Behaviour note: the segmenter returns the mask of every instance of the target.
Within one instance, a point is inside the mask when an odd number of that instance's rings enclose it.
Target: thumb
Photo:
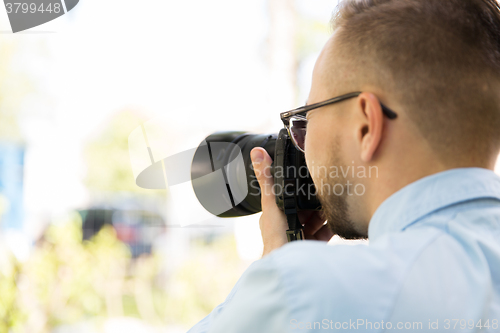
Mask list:
[[[271,204],[275,204],[275,196],[273,192],[274,179],[271,173],[271,168],[272,160],[271,158],[265,149],[257,147],[252,150],[250,155],[252,160],[253,168],[261,189],[261,199],[263,208]]]

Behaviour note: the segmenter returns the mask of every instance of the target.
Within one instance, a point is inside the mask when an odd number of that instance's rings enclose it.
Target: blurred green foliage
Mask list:
[[[10,327],[14,329],[26,318],[17,301],[17,296],[18,292],[17,287],[17,282],[19,275],[20,265],[14,257],[9,253],[3,250],[0,254],[0,332],[8,332]]]
[[[104,228],[89,242],[82,242],[81,221],[76,213],[72,218],[49,227],[28,260],[22,265],[21,276],[18,280],[21,306],[30,314],[30,320],[26,324],[23,331],[36,332],[50,332],[51,328],[64,323],[72,323],[86,318],[105,314],[112,309],[113,295],[108,295],[113,290],[108,287],[114,282],[114,278],[123,279],[125,273],[120,270],[130,259],[130,253],[126,245],[118,241],[113,228],[108,226]]]
[[[93,320],[102,321],[114,317],[136,317],[151,325],[159,327],[170,326],[189,328],[209,313],[216,306],[223,301],[248,264],[238,259],[235,241],[232,235],[225,236],[212,243],[194,242],[188,257],[180,265],[170,266],[169,256],[145,255],[133,259],[127,246],[118,240],[113,227],[107,225],[89,241],[82,241],[81,218],[76,213],[67,219],[51,224],[26,261],[20,263],[5,249],[0,249],[0,333],[48,333],[60,325],[69,325]]]
[[[194,243],[189,259],[184,262],[182,266],[177,269],[169,282],[168,295],[164,308],[168,311],[164,315],[168,324],[181,323],[187,327],[191,327],[212,311],[218,304],[222,303],[247,266],[237,255],[235,238],[231,235],[219,239],[207,245],[201,242]]]
[[[86,186],[93,191],[100,192],[131,192],[146,195],[153,195],[158,194],[158,191],[146,190],[142,189],[136,185],[131,166],[128,147],[128,138],[130,134],[134,129],[142,124],[147,119],[136,112],[128,110],[124,110],[116,114],[107,122],[106,126],[86,147],[85,154],[87,165],[87,175],[85,181]]]

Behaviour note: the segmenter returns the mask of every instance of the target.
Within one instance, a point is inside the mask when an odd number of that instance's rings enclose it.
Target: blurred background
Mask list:
[[[160,119],[168,154],[195,147],[208,135],[217,130],[238,130],[256,133],[277,133],[282,126],[278,113],[304,104],[309,90],[312,70],[316,57],[329,36],[329,20],[337,0],[170,1],[82,0],[73,10],[58,19],[23,32],[12,34],[4,6],[0,7],[0,332],[60,333],[73,332],[185,332],[225,299],[234,284],[251,262],[261,257],[262,245],[258,223],[259,215],[236,219],[217,219],[190,225],[197,218],[189,208],[196,203],[163,190],[145,190],[136,186],[129,153],[128,140],[134,129],[151,120]]]
[[[165,152],[169,154],[196,147],[207,135],[220,130],[237,130],[258,133],[277,133],[282,126],[278,113],[303,105],[308,95],[314,61],[330,34],[329,21],[337,0],[257,0],[247,1],[213,0],[142,0],[81,0],[77,7],[62,17],[24,32],[12,34],[6,12],[0,8],[0,332],[60,333],[73,332],[185,332],[223,301],[244,270],[262,255],[262,244],[258,224],[259,214],[238,219],[218,219],[192,224],[197,218],[191,208],[196,203],[166,190],[144,190],[136,185],[129,155],[128,136],[143,123],[161,118]]]

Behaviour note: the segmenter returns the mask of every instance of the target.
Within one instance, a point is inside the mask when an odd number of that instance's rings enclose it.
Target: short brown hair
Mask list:
[[[444,158],[460,158],[491,159],[500,149],[500,9],[496,0],[354,0],[340,2],[332,20],[332,25],[338,34],[339,49],[354,59],[355,67],[369,66],[370,74],[361,78],[363,84],[374,84],[381,88],[405,108],[410,118],[435,151]]]

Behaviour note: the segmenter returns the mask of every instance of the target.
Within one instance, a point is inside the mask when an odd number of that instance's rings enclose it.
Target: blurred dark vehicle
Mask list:
[[[107,224],[113,226],[116,231],[118,239],[128,245],[134,258],[144,254],[150,254],[154,240],[166,230],[166,224],[164,219],[161,215],[147,211],[141,210],[131,210],[109,209],[92,208],[85,210],[78,210],[82,218],[82,222],[83,240],[88,240],[98,233],[101,228]]]

